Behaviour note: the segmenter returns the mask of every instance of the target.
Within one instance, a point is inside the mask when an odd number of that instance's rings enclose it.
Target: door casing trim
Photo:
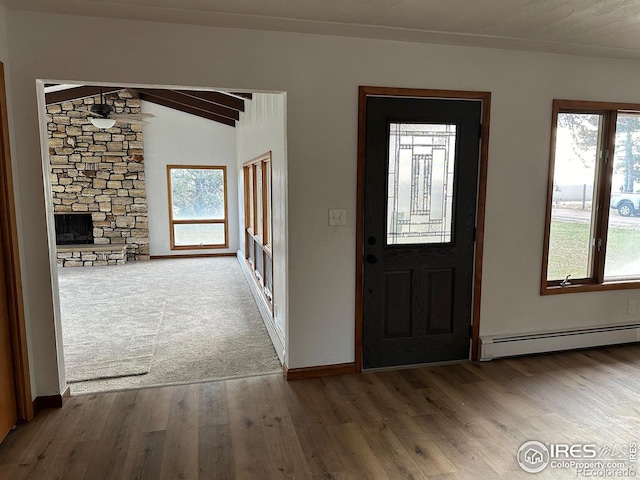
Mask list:
[[[6,272],[7,298],[9,313],[9,324],[11,336],[18,419],[20,421],[28,421],[34,416],[26,334],[24,306],[19,254],[15,202],[9,139],[9,131],[6,92],[4,63],[0,62],[0,235],[2,235],[3,252]]]
[[[474,262],[471,350],[471,360],[476,361],[478,357],[483,253],[489,139],[491,92],[420,89],[366,86],[359,86],[358,124],[357,196],[356,225],[356,288],[355,311],[355,362],[356,372],[361,372],[363,360],[363,303],[364,269],[364,227],[365,171],[366,119],[366,98],[372,96],[443,99],[474,100],[482,102],[482,120],[476,216],[476,236]]]

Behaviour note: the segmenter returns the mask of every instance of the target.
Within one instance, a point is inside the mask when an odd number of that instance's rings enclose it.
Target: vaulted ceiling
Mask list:
[[[634,0],[360,0],[28,0],[0,0],[11,10],[22,10],[79,15],[232,27],[379,38],[407,41],[456,44],[621,57],[640,58],[640,1]]]
[[[215,91],[173,90],[149,88],[128,88],[134,95],[140,99],[230,126],[235,127],[239,114],[245,110],[245,101],[253,98],[251,93],[226,93]],[[119,86],[78,86],[66,85],[48,91],[45,95],[47,105],[98,95],[101,91],[106,94],[126,88]]]

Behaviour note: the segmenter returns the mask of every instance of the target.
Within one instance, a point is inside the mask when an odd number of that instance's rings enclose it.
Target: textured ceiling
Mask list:
[[[634,0],[310,0],[0,0],[8,9],[204,25],[316,33],[409,41],[443,43],[620,57],[640,58],[640,1]]]

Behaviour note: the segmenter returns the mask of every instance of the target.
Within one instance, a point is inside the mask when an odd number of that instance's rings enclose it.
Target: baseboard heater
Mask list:
[[[480,361],[488,361],[496,358],[557,351],[636,342],[640,342],[640,323],[621,325],[531,334],[506,336],[480,336]]]

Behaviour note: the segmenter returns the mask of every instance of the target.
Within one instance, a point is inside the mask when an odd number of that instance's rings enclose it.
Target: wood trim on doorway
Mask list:
[[[13,187],[13,179],[10,150],[6,90],[4,64],[0,61],[0,233],[2,237],[3,253],[5,261],[7,292],[7,296],[11,334],[18,415],[19,421],[29,421],[34,415],[31,388],[25,322],[22,285],[18,244],[15,201]]]
[[[356,228],[356,280],[355,323],[355,372],[362,372],[363,338],[363,292],[364,270],[364,202],[366,123],[366,99],[370,96],[403,97],[447,99],[478,100],[482,102],[482,123],[476,221],[476,235],[472,315],[471,360],[477,361],[478,356],[480,317],[483,249],[487,176],[491,93],[486,92],[418,89],[363,86],[359,86],[358,134],[357,193]]]

